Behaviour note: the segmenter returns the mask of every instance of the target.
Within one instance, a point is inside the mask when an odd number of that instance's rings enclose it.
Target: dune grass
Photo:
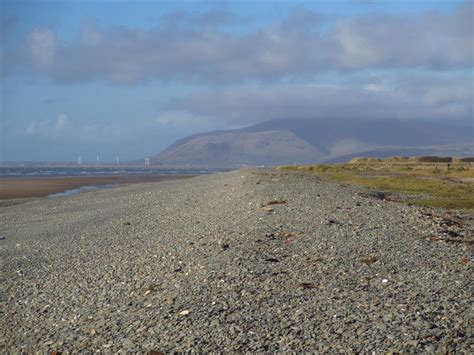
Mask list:
[[[456,209],[465,209],[474,210],[474,183],[466,180],[474,177],[474,170],[470,170],[461,166],[446,170],[417,165],[408,166],[398,165],[392,166],[380,164],[338,164],[336,165],[285,166],[279,167],[279,169],[288,170],[308,171],[325,176],[336,181],[363,186],[368,188],[394,192],[406,193],[412,195],[420,195],[420,199],[410,199],[410,203],[426,206]]]

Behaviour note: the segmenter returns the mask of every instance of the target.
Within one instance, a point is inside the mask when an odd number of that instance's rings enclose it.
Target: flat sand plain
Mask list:
[[[138,176],[106,176],[74,177],[20,178],[0,178],[0,199],[14,199],[40,197],[44,197],[49,195],[79,188],[84,186],[97,185],[120,184],[126,184],[144,182],[153,182],[183,178],[183,176],[136,175]]]
[[[473,353],[472,314],[472,214],[409,205],[381,199],[379,194],[367,189],[328,181],[316,175],[303,172],[263,170],[242,170],[175,181],[137,184],[53,199],[38,199],[18,205],[0,207],[0,352],[79,352],[160,351],[243,352],[306,351],[330,353],[341,352],[430,352]]]

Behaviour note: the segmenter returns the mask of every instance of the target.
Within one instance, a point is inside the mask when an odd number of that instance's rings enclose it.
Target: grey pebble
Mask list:
[[[40,199],[21,204],[0,207],[3,223],[1,233],[9,237],[2,242],[0,250],[2,288],[0,294],[2,305],[0,352],[45,352],[54,350],[65,352],[170,352],[181,351],[238,353],[259,352],[432,352],[472,353],[469,313],[472,295],[472,257],[467,245],[442,241],[450,235],[472,236],[472,213],[456,212],[456,218],[467,223],[448,223],[454,217],[439,209],[430,209],[393,202],[363,188],[333,183],[311,174],[263,169],[247,169],[170,182],[138,184],[58,199]],[[285,204],[273,204],[270,215],[259,207],[269,202],[286,200]]]

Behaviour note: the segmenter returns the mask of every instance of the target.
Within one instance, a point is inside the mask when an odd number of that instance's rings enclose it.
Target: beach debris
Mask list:
[[[462,227],[463,225],[463,220],[462,216],[458,215],[452,215],[449,211],[445,214],[450,216],[449,217],[436,214],[429,212],[423,212],[423,215],[431,219],[439,225],[439,226],[444,227]]]
[[[466,257],[462,257],[464,258],[461,258],[461,263],[462,263],[466,265],[470,263],[471,261],[471,259]]]
[[[462,235],[452,230],[444,230],[440,232],[442,233],[449,236],[449,237],[453,238],[457,238],[462,237]]]
[[[318,256],[318,257],[311,258],[309,257],[307,258],[307,262],[309,265],[313,265],[314,266],[319,264],[319,263],[323,261],[323,258]]]
[[[272,200],[266,203],[261,205],[262,208],[265,207],[272,205],[279,204],[286,204],[287,202],[287,200]]]
[[[274,209],[272,207],[268,206],[264,206],[260,208],[262,209],[261,210],[268,213],[269,214],[274,212]]]
[[[295,233],[287,231],[281,231],[283,232],[279,232],[277,236],[281,238],[292,238],[297,237],[303,234],[301,233]]]
[[[358,261],[359,263],[368,264],[366,265],[372,264],[378,261],[380,259],[376,256],[371,255],[371,256],[359,258]]]
[[[223,250],[227,250],[229,248],[229,244],[225,243],[221,244],[221,249]]]
[[[145,288],[144,292],[144,296],[146,296],[150,294],[155,291],[156,291],[156,286],[154,285],[149,285],[149,286]]]
[[[382,201],[387,199],[387,194],[381,191],[370,191],[368,192],[361,192],[357,194],[358,196],[362,197],[375,199],[382,200]]]
[[[276,234],[274,233],[268,233],[264,236],[273,240],[277,238],[282,238],[289,239],[301,236],[303,233],[301,232],[295,233],[287,231],[282,231]]]
[[[453,226],[457,227],[461,227],[462,225],[461,221],[460,223],[461,218],[459,217],[456,218],[459,220],[455,220],[451,218],[445,218],[445,217],[441,219],[440,224],[441,225],[447,227],[453,227]]]
[[[318,284],[314,283],[304,282],[300,282],[302,283],[298,283],[297,286],[298,288],[309,289],[313,289],[318,287]]]
[[[187,309],[180,311],[178,314],[181,316],[185,316],[189,315],[191,311],[188,309]]]
[[[122,225],[128,226],[132,224],[128,221],[126,221],[122,223],[124,224]]]
[[[266,258],[265,261],[269,262],[276,263],[280,262],[280,260],[275,258],[269,257],[271,258]]]
[[[432,236],[428,238],[426,238],[427,240],[436,241],[442,241],[448,243],[463,243],[467,245],[474,245],[474,239],[464,238],[460,235],[459,236],[454,238],[446,237],[442,237]]]
[[[0,240],[4,240],[7,238],[4,236],[0,236]]]
[[[164,301],[164,303],[168,305],[172,305],[174,303],[175,299],[175,297],[169,295],[165,297],[163,301]]]
[[[273,233],[266,233],[265,236],[266,237],[271,239],[272,240],[276,239],[276,235]]]
[[[382,283],[388,283],[388,279],[382,279]]]

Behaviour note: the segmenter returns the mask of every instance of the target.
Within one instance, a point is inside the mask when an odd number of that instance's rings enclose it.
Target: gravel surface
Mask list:
[[[424,208],[383,200],[381,195],[364,189],[325,181],[311,174],[268,170],[242,170],[172,182],[139,184],[63,198],[36,200],[18,205],[0,207],[0,310],[0,351],[68,351],[84,349],[92,351],[218,351],[233,352],[256,351],[383,352],[392,351],[426,352],[445,351],[473,353],[472,319],[472,214]]]

